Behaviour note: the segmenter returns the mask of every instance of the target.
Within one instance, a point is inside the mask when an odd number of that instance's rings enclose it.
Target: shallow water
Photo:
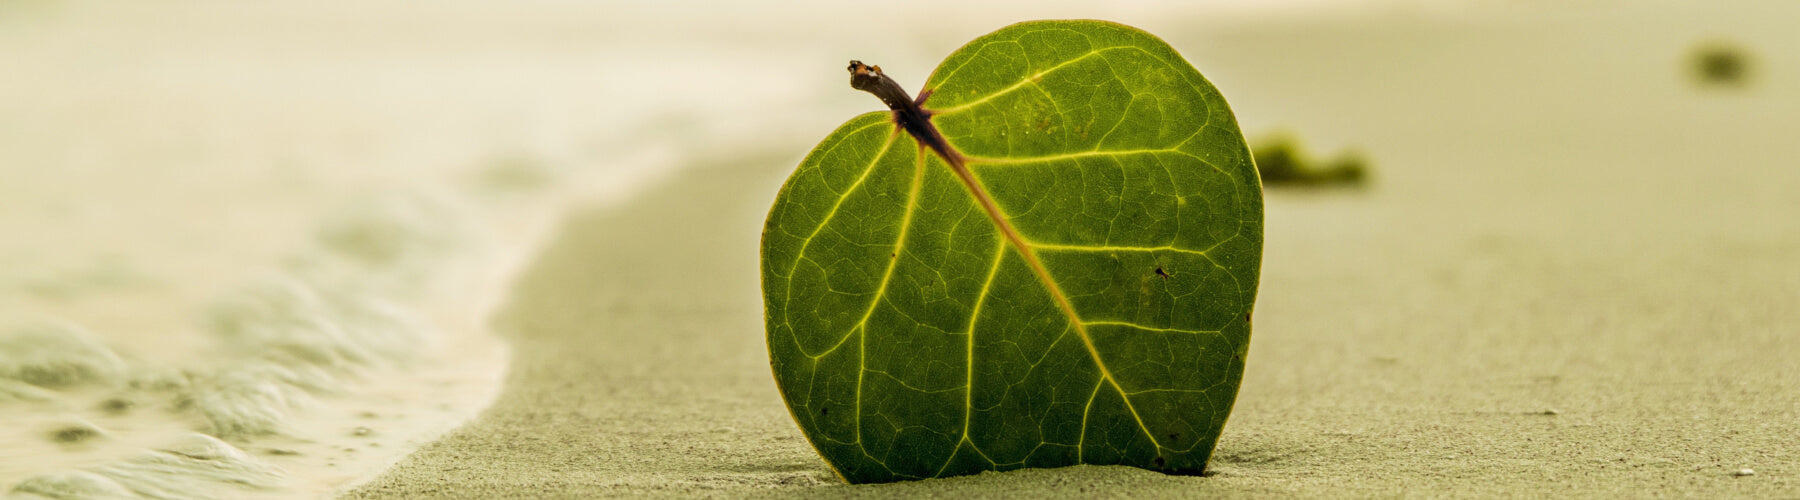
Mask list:
[[[568,76],[568,53],[521,60],[416,42],[410,35],[435,28],[430,19],[395,34],[393,24],[363,25],[364,11],[309,10],[273,4],[248,9],[225,3],[152,7],[83,2],[25,2],[0,5],[0,72],[13,76],[0,81],[0,303],[0,420],[11,424],[0,430],[0,487],[43,493],[105,483],[153,498],[174,487],[193,495],[318,495],[355,483],[473,415],[491,400],[504,373],[507,348],[487,331],[488,315],[565,204],[616,202],[669,166],[667,138],[649,136],[618,152],[561,119],[566,102],[530,102],[510,83],[570,80],[541,76],[497,84],[489,75],[494,63]],[[164,460],[196,431],[224,439],[218,461]],[[361,39],[333,47],[316,29]],[[408,10],[377,10],[372,13],[404,18]],[[490,37],[506,39],[518,31],[503,29]]]

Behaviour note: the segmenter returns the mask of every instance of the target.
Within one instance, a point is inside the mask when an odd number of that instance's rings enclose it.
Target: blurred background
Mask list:
[[[481,409],[506,363],[484,325],[506,285],[568,210],[618,204],[697,161],[782,157],[788,169],[839,123],[880,104],[845,85],[845,60],[874,62],[915,92],[939,60],[964,42],[1015,21],[1101,17],[1163,36],[1225,94],[1264,166],[1289,177],[1268,180],[1268,242],[1256,357],[1283,362],[1250,372],[1244,387],[1387,391],[1393,382],[1350,382],[1329,369],[1408,349],[1458,366],[1416,369],[1406,383],[1456,385],[1480,398],[1482,380],[1619,361],[1618,380],[1675,370],[1724,376],[1723,365],[1743,362],[1775,371],[1769,391],[1793,389],[1796,368],[1764,364],[1757,352],[1794,352],[1786,308],[1800,301],[1800,140],[1800,2],[1354,0],[1042,2],[475,2],[299,2],[0,0],[0,380],[0,416],[26,424],[0,434],[0,486],[54,470],[103,465],[191,430],[237,443],[269,433],[312,437],[270,449],[321,447],[280,463],[328,490],[360,474],[328,471],[386,462]],[[364,421],[450,400],[457,405],[380,450],[343,440]],[[1584,336],[1684,347],[1693,334],[1739,346],[1710,357],[1674,349],[1646,353],[1582,347]],[[43,436],[88,427],[112,439],[84,445]],[[194,407],[174,402],[247,387],[257,394]],[[169,412],[108,413],[95,406],[116,399]],[[1293,403],[1245,401],[1248,410],[1297,411]],[[324,361],[267,356],[269,348],[324,355]],[[1556,332],[1524,344],[1507,331]],[[383,330],[374,344],[340,331]],[[60,380],[29,377],[32,369],[65,370]],[[410,365],[413,378],[369,375]],[[1537,398],[1516,406],[1581,405]],[[284,367],[290,375],[267,375],[262,361]],[[383,393],[370,380],[401,380]],[[359,445],[368,463],[341,452]]]

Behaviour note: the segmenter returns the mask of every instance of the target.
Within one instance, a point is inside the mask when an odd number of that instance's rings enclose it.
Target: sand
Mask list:
[[[1373,161],[1373,184],[1361,190],[1269,190],[1266,259],[1248,371],[1209,477],[1172,477],[1124,468],[1082,467],[879,485],[843,485],[831,476],[786,415],[766,366],[755,260],[761,216],[809,140],[756,149],[773,157],[729,156],[701,162],[625,207],[577,213],[517,284],[499,324],[516,351],[503,396],[477,420],[409,457],[350,497],[699,495],[1008,497],[1039,493],[1138,496],[1789,496],[1800,494],[1800,365],[1794,361],[1800,298],[1800,170],[1793,168],[1800,151],[1785,135],[1800,124],[1792,67],[1797,55],[1764,44],[1765,81],[1749,89],[1721,93],[1696,87],[1680,73],[1684,44],[1707,33],[1699,13],[1677,11],[1639,19],[1601,10],[1552,19],[1520,17],[1450,23],[1397,19],[1249,27],[1172,40],[1218,83],[1251,131],[1285,123],[1327,147],[1354,143]],[[1742,37],[1776,36],[1772,27],[1734,17]]]

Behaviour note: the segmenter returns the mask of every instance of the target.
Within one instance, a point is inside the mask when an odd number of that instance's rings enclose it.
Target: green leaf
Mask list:
[[[1202,473],[1235,398],[1244,365],[1261,256],[1262,206],[1259,179],[1234,118],[1218,91],[1162,40],[1131,27],[1096,21],[1041,21],[1014,25],[977,39],[949,56],[930,77],[923,113],[900,96],[883,98],[894,110],[859,115],[832,133],[804,160],[779,194],[765,227],[762,250],[768,345],[779,390],[808,439],[846,481],[862,483],[1080,464],[1123,464],[1172,473]],[[851,67],[859,89],[879,85],[880,69]]]

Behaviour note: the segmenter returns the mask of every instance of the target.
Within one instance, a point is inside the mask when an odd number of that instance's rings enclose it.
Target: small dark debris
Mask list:
[[[1699,44],[1693,51],[1690,57],[1690,70],[1695,80],[1703,86],[1714,87],[1741,87],[1749,82],[1753,68],[1752,59],[1747,50],[1733,43],[1721,41],[1712,41]]]
[[[819,413],[823,416],[824,415],[828,415],[829,411],[829,408],[821,408]]]
[[[1333,186],[1359,186],[1364,184],[1368,175],[1366,161],[1356,152],[1346,152],[1327,162],[1313,159],[1303,151],[1296,138],[1286,133],[1276,133],[1260,140],[1251,148],[1261,179],[1265,185],[1274,186],[1322,187]]]
[[[104,412],[115,415],[126,413],[136,405],[133,401],[123,398],[116,397],[103,400],[98,407]]]
[[[1165,279],[1172,277],[1172,275],[1166,271],[1163,267],[1160,266],[1155,269],[1154,273],[1159,276]]]
[[[1166,462],[1164,457],[1159,456],[1154,458],[1153,462],[1156,468],[1160,468],[1164,467]]]
[[[92,440],[101,436],[101,432],[97,427],[83,424],[71,424],[51,431],[49,438],[55,442],[65,444],[78,444]]]
[[[297,450],[282,448],[267,448],[261,451],[266,455],[277,456],[297,456],[302,454]]]

